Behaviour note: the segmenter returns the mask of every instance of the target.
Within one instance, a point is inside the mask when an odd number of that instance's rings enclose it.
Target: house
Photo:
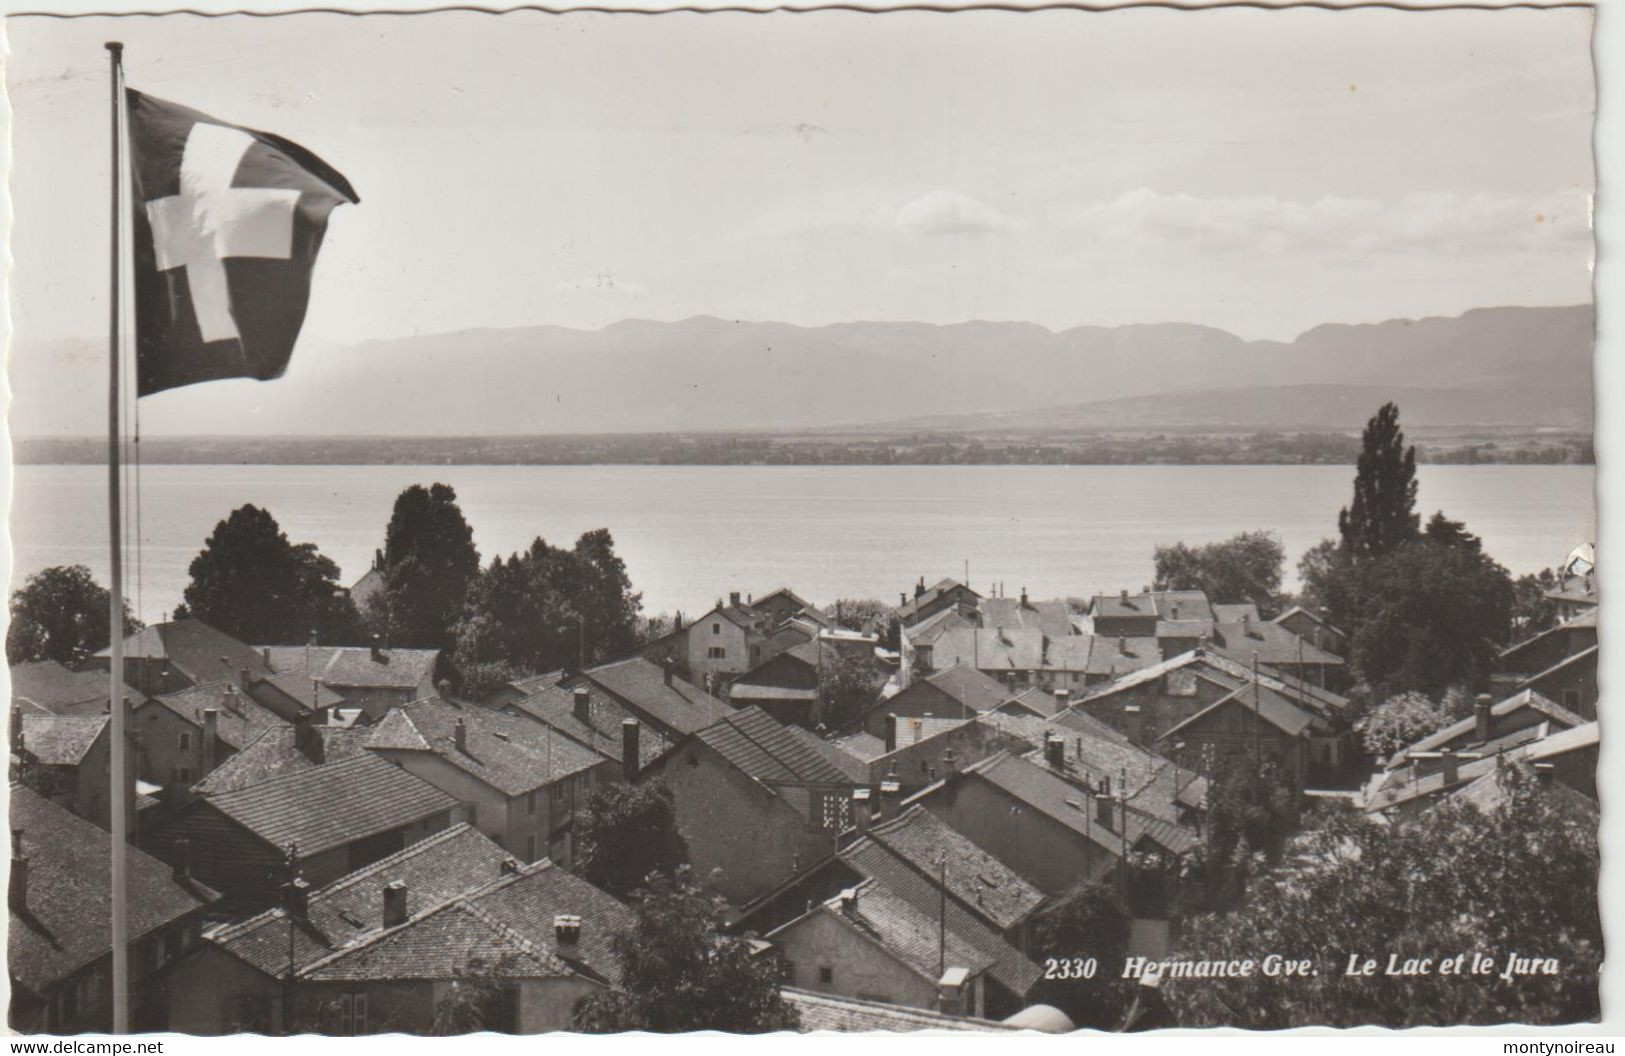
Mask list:
[[[788,587],[781,587],[758,598],[747,598],[746,606],[767,616],[770,627],[781,628],[795,619],[800,618],[823,628],[832,628],[835,622],[825,613],[798,595]]]
[[[593,702],[606,701],[639,721],[643,728],[673,742],[710,725],[732,712],[732,708],[676,674],[673,665],[662,667],[638,655],[596,666],[564,678],[559,685],[572,691],[578,686],[586,686]]]
[[[1274,622],[1323,652],[1347,658],[1351,642],[1347,634],[1330,623],[1323,612],[1303,606],[1293,606],[1275,618]]]
[[[623,771],[635,775],[669,749],[673,743],[657,731],[643,728],[643,722],[636,713],[621,705],[609,693],[599,692],[595,697],[590,683],[579,681],[573,688],[551,685],[499,708],[501,712],[529,719],[621,765]],[[630,720],[639,723],[638,754],[629,767],[625,757],[626,723]]]
[[[758,706],[779,721],[813,729],[818,725],[815,709],[825,665],[843,662],[867,663],[879,677],[883,671],[876,659],[877,637],[844,630],[834,631],[820,630],[816,637],[797,644],[773,656],[730,682],[726,690],[728,703],[737,708]]]
[[[1598,722],[1593,721],[1571,729],[1551,732],[1545,737],[1531,744],[1523,756],[1524,761],[1538,769],[1549,765],[1549,772],[1556,781],[1594,801],[1598,799],[1596,783],[1600,745]]]
[[[1011,1014],[1028,1005],[1044,974],[1024,952],[1035,938],[1030,931],[1035,913],[1048,901],[1041,891],[917,804],[895,818],[875,825],[839,853],[841,861],[862,877],[873,881],[925,916],[938,919],[947,930],[992,959],[987,969],[985,1014],[997,1017]]]
[[[1556,662],[1548,668],[1526,678],[1514,688],[1514,692],[1533,691],[1561,705],[1566,709],[1588,720],[1597,718],[1597,708],[1599,697],[1598,672],[1598,646],[1593,645]]]
[[[109,677],[105,666],[100,670],[71,670],[53,659],[10,665],[12,701],[26,700],[53,714],[79,716],[107,714],[109,697]],[[142,694],[126,684],[123,698],[137,703]]]
[[[1027,738],[1034,745],[1027,757],[1084,789],[1092,790],[1108,783],[1136,811],[1188,828],[1198,825],[1205,812],[1208,782],[1201,774],[1130,740],[1120,731],[1083,712],[1068,709],[1042,725]],[[1179,753],[1187,758],[1202,759],[1200,748]]]
[[[19,761],[13,772],[40,795],[105,829],[110,825],[110,716],[66,716],[51,714],[26,714],[13,717],[18,726],[14,755]]]
[[[206,796],[245,788],[275,778],[354,758],[366,752],[366,743],[372,732],[369,728],[324,725],[305,715],[291,723],[280,724],[264,731],[242,749],[231,754],[200,781],[191,786],[195,794]]]
[[[1346,684],[1345,663],[1340,656],[1321,650],[1283,625],[1262,620],[1253,605],[1226,606],[1214,604],[1215,622],[1206,643],[1244,659],[1266,665],[1287,679],[1312,683],[1320,687],[1342,688]],[[1171,656],[1187,651],[1182,644],[1177,650],[1166,650],[1164,656]]]
[[[1011,685],[1028,685],[1037,680],[1063,685],[1082,684],[1091,646],[1080,634],[1066,601],[1033,601],[1023,589],[1017,601],[997,596],[979,599],[937,613],[903,629],[900,639],[901,655],[899,682],[905,688],[917,678],[960,664],[973,666]]]
[[[1587,796],[1556,777],[1550,764],[1533,761],[1526,757],[1485,773],[1448,795],[1452,801],[1470,803],[1479,809],[1488,812],[1505,808],[1513,804],[1507,777],[1514,771],[1520,771],[1536,780],[1540,794],[1567,816],[1594,830],[1600,822],[1599,805],[1594,796]]]
[[[426,835],[448,827],[459,804],[454,797],[380,757],[369,753],[314,769],[276,777],[251,786],[197,798],[147,829],[142,842],[146,849],[177,866],[189,862],[192,874],[222,894],[228,909],[259,909],[276,902],[289,878],[290,848],[299,872],[312,884],[319,886],[391,854]]]
[[[1136,744],[1152,747],[1171,729],[1256,680],[1261,686],[1318,718],[1309,731],[1310,783],[1331,781],[1351,764],[1355,754],[1348,716],[1349,700],[1309,681],[1289,678],[1274,669],[1210,644],[1089,690],[1072,704],[1072,710],[1085,713],[1120,731]],[[1163,745],[1171,749],[1172,740]]]
[[[981,1018],[986,1015],[986,978],[996,959],[950,928],[936,914],[923,912],[875,880],[865,879],[765,936],[780,949],[785,962],[785,982],[800,989],[922,1009],[939,1010],[946,1006]]]
[[[530,719],[478,707],[463,707],[434,698],[395,708],[374,728],[367,740],[368,749],[459,800],[474,827],[527,863],[545,856],[567,866],[573,863],[572,818],[598,787],[621,779],[621,768],[611,759]]]
[[[1098,880],[1113,874],[1128,854],[1156,851],[1169,845],[1189,847],[1180,840],[1179,827],[1124,807],[1117,795],[1087,793],[1047,767],[1010,752],[1003,752],[959,770],[903,802],[903,808],[919,804],[1050,897],[1064,894],[1081,881]]]
[[[811,632],[781,626],[772,612],[756,609],[743,600],[739,592],[732,592],[726,605],[720,602],[710,611],[643,647],[641,653],[643,658],[657,665],[671,663],[684,678],[710,691],[720,692],[723,684],[790,646],[811,639]]]
[[[897,613],[900,624],[904,629],[913,626],[943,611],[956,609],[962,606],[973,608],[982,596],[967,585],[946,577],[928,588],[921,576],[911,596],[908,591],[901,594]]]
[[[868,780],[864,764],[799,727],[780,724],[758,708],[737,711],[680,741],[640,776],[640,780],[661,780],[673,795],[678,829],[686,841],[696,873],[734,904],[746,904],[834,851],[838,836],[852,826],[851,794]]]
[[[1580,574],[1566,574],[1561,576],[1557,585],[1543,596],[1554,604],[1559,619],[1567,621],[1597,608],[1599,599],[1593,573],[1589,570]]]
[[[250,692],[252,684],[275,674],[262,652],[196,619],[183,619],[151,625],[126,638],[124,644],[125,682],[141,693],[153,697],[227,679],[235,682],[240,692]],[[110,647],[86,661],[85,668],[107,672],[110,662]]]
[[[365,618],[376,601],[382,598],[386,583],[382,550],[375,549],[371,565],[365,573],[348,588],[349,595],[358,612]]]
[[[150,698],[133,712],[131,727],[136,735],[136,771],[140,779],[181,793],[266,732],[287,725],[280,716],[239,691],[235,682],[219,680]]]
[[[835,995],[785,986],[780,995],[797,1013],[802,1032],[904,1033],[922,1031],[964,1031],[983,1032],[1020,1031],[1023,1027],[1009,1023]],[[1063,1033],[1073,1029],[1069,1022]]]
[[[1417,758],[1430,758],[1433,754],[1445,751],[1468,752],[1490,743],[1507,744],[1520,743],[1516,735],[1526,731],[1525,740],[1538,740],[1553,732],[1582,725],[1587,720],[1532,690],[1525,690],[1494,704],[1489,694],[1480,694],[1475,701],[1474,714],[1450,724],[1393,753],[1382,765],[1385,770],[1407,765]]]
[[[867,761],[867,780],[872,786],[892,781],[903,795],[907,795],[934,783],[954,768],[969,765],[1001,751],[1026,752],[1030,746],[1025,740],[991,721],[989,713],[969,719],[946,718],[898,719],[893,726],[888,715],[887,752]]]
[[[1125,589],[1115,595],[1097,595],[1091,598],[1080,621],[1083,633],[1103,636],[1137,638],[1158,637],[1158,624],[1174,624],[1168,630],[1171,636],[1200,635],[1216,616],[1206,594],[1199,590],[1163,591],[1144,591],[1132,595]]]
[[[957,665],[948,667],[915,682],[891,697],[878,700],[864,712],[859,721],[864,731],[883,739],[894,725],[888,717],[894,715],[898,719],[914,718],[965,719],[995,708],[1011,697],[1005,685],[970,666]],[[897,745],[893,741],[887,749],[892,751]]]
[[[612,935],[627,924],[631,914],[611,897],[546,861],[526,869],[471,826],[459,823],[324,886],[295,892],[286,904],[206,932],[200,949],[175,969],[170,1014],[175,1029],[188,1033],[282,1032],[284,994],[294,993],[293,1026],[333,1034],[426,1033],[451,982],[466,972],[494,976],[517,990],[508,1006],[510,1021],[490,1027],[521,1031],[565,1029],[573,1000],[618,976],[608,945]],[[573,918],[562,947],[553,926],[558,917]]]
[[[18,1033],[61,1035],[111,1031],[111,893],[109,839],[107,831],[47,800],[23,785],[11,784],[10,821],[13,837],[9,886],[8,966],[11,983],[10,1027]],[[199,942],[203,915],[216,896],[208,887],[131,847],[126,867],[132,1029],[139,1031],[167,1030],[167,971]]]
[[[373,720],[381,719],[390,707],[436,695],[435,674],[440,650],[389,648],[375,640],[370,647],[320,646],[262,646],[266,661],[277,676],[291,676],[273,682],[284,691],[313,682],[337,695],[345,706],[361,708]]]
[[[1509,647],[1498,655],[1500,670],[1526,678],[1536,675],[1598,644],[1597,611],[1593,608]]]
[[[1207,751],[1218,764],[1226,760],[1272,760],[1280,765],[1283,775],[1294,789],[1303,789],[1310,781],[1313,737],[1331,741],[1339,731],[1315,711],[1257,681],[1249,681],[1161,734],[1156,743],[1170,747],[1179,743],[1199,754]]]

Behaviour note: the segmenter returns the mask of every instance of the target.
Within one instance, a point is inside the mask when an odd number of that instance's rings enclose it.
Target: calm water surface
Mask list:
[[[1002,580],[1012,596],[1024,585],[1037,596],[1077,595],[1142,586],[1150,580],[1152,547],[1165,542],[1201,543],[1255,528],[1278,532],[1293,566],[1301,552],[1335,531],[1337,510],[1350,499],[1352,466],[907,467],[379,466],[164,466],[146,467],[142,481],[141,616],[154,621],[180,601],[189,563],[216,522],[245,501],[269,508],[294,542],[311,541],[341,565],[346,583],[363,573],[382,538],[394,498],[408,484],[441,481],[454,485],[483,557],[519,550],[537,535],[564,546],[585,530],[608,526],[649,611],[698,611],[729,590],[759,593],[787,584],[817,603],[849,596],[893,597],[917,578],[961,577],[967,560],[977,589]],[[1489,551],[1517,575],[1557,563],[1575,544],[1595,539],[1594,471],[1582,466],[1428,466],[1419,468],[1421,510],[1443,509],[1482,536]],[[15,469],[12,518],[13,583],[48,565],[84,563],[106,582],[105,470],[89,466],[20,466]]]

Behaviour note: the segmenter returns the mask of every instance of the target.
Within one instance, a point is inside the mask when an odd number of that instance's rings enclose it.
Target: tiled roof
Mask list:
[[[1044,686],[1035,686],[1013,697],[999,706],[999,710],[1010,711],[1015,710],[1033,714],[1046,719],[1063,710],[1064,706],[1053,690]]]
[[[851,784],[858,782],[846,770],[836,764],[834,753],[840,751],[827,745],[809,743],[818,739],[799,728],[780,724],[758,708],[748,708],[729,715],[721,721],[699,732],[697,738],[724,757],[727,761],[744,773],[766,785]]]
[[[110,722],[110,716],[90,717],[73,717],[53,715],[23,715],[20,720],[23,746],[39,763],[51,766],[78,766]]]
[[[683,679],[673,676],[668,685],[665,671],[658,665],[640,656],[589,668],[581,676],[620,698],[645,718],[679,734],[693,733],[708,726],[732,712],[728,706]]]
[[[154,624],[125,639],[124,654],[126,659],[166,660],[194,683],[212,682],[224,677],[239,677],[241,670],[247,669],[251,680],[267,678],[274,673],[266,663],[261,653],[248,645],[198,620],[186,619]],[[110,647],[97,652],[97,657],[110,657]]]
[[[573,691],[554,684],[506,706],[502,709],[516,711],[559,732],[577,743],[617,762],[623,761],[623,721],[637,716],[617,703],[608,694],[591,694],[585,723],[575,715]],[[646,727],[639,731],[639,769],[652,763],[672,745],[657,729]]]
[[[844,775],[846,780],[857,785],[867,784],[869,777],[867,762],[860,759],[832,740],[825,739],[797,725],[787,724],[785,727],[795,739],[801,741],[807,748],[821,756]]]
[[[917,803],[892,820],[873,826],[867,836],[934,881],[940,865],[945,861],[948,892],[1001,931],[1017,926],[1044,902],[1045,895],[1008,867]]]
[[[1591,574],[1580,576],[1564,576],[1557,587],[1543,595],[1549,599],[1596,606],[1598,602],[1595,580]]]
[[[287,725],[280,717],[250,698],[237,692],[235,685],[228,681],[215,681],[197,685],[182,691],[151,698],[143,707],[161,707],[202,729],[204,724],[203,711],[211,707],[217,711],[217,731],[219,739],[234,750],[241,750],[268,730]]]
[[[1041,631],[1055,639],[1077,634],[1068,604],[1062,600],[1030,601],[1001,597],[979,599],[977,610],[982,627],[990,629],[1003,628]]]
[[[969,665],[948,666],[926,679],[929,684],[978,712],[990,710],[1010,697],[1010,693],[1003,684]]]
[[[882,739],[869,733],[861,731],[832,739],[831,744],[858,759],[867,762],[880,757],[886,754],[885,744]]]
[[[1204,798],[1206,783],[1200,776],[1147,749],[1137,745],[1112,728],[1082,712],[1067,711],[1047,728],[1063,741],[1066,777],[1097,789],[1108,778],[1113,789],[1125,793],[1134,807],[1165,821],[1178,822],[1180,815],[1179,806],[1199,806]],[[1028,758],[1041,766],[1045,761],[1041,745]]]
[[[1532,762],[1552,758],[1572,751],[1597,748],[1600,744],[1598,723],[1594,721],[1579,726],[1549,734],[1538,743],[1531,746],[1525,757]]]
[[[301,858],[422,820],[457,807],[459,800],[376,755],[364,754],[348,760],[276,778],[246,788],[220,793],[202,800],[266,842],[282,849],[295,842]]]
[[[1159,639],[1151,637],[1092,635],[1087,640],[1091,643],[1088,658],[1082,669],[1088,674],[1113,678],[1160,663],[1162,656]]]
[[[1284,665],[1311,664],[1327,666],[1341,666],[1345,663],[1341,658],[1323,651],[1279,624],[1254,619],[1247,622],[1221,622],[1215,624],[1213,637],[1216,644],[1250,663],[1255,653],[1259,663],[1271,665]]]
[[[57,714],[91,714],[105,712],[109,696],[109,673],[97,670],[73,671],[52,659],[10,666],[11,690],[13,698],[25,698]],[[135,703],[143,699],[139,692],[125,685],[123,696]]]
[[[969,591],[971,595],[980,598],[975,591],[952,579],[944,578],[918,595],[910,597],[900,605],[897,611],[901,619],[905,622],[922,608],[933,603],[944,594],[952,591],[956,588],[961,588]]]
[[[39,994],[73,972],[109,952],[111,928],[109,836],[106,831],[42,797],[25,786],[13,783],[10,788],[10,825],[21,834],[21,851],[30,859],[25,910],[10,909],[7,940],[9,972],[13,980]],[[214,893],[200,884],[175,882],[170,867],[131,846],[127,856],[128,932],[133,941],[214,901]]]
[[[1235,704],[1256,713],[1261,719],[1290,737],[1296,737],[1312,727],[1323,725],[1316,714],[1299,706],[1260,682],[1240,687],[1188,718],[1178,723],[1159,736],[1158,741],[1174,740],[1182,731],[1199,723],[1208,715],[1222,708]]]
[[[1502,650],[1498,655],[1503,661],[1515,656],[1527,649],[1550,638],[1565,637],[1576,631],[1591,632],[1588,637],[1595,641],[1598,624],[1598,609],[1592,608],[1566,621],[1562,622]]]
[[[960,1031],[987,1032],[1016,1031],[1020,1029],[992,1020],[951,1016],[938,1012],[786,987],[780,992],[785,1001],[798,1012],[801,1031],[870,1032]]]
[[[253,690],[263,686],[271,686],[283,695],[296,701],[307,710],[313,711],[342,706],[346,698],[326,684],[311,678],[307,673],[296,672],[281,674],[253,683]]]
[[[928,916],[891,890],[871,878],[856,885],[857,901],[853,912],[843,911],[841,895],[837,895],[816,910],[834,916],[878,944],[899,961],[934,985],[940,977],[939,960],[943,936],[940,923],[934,914]],[[946,933],[946,967],[962,967],[973,975],[986,971],[996,963],[994,959],[949,927]]]
[[[866,837],[859,839],[840,853],[841,860],[860,874],[879,885],[879,889],[894,895],[924,917],[945,922],[947,931],[989,960],[988,974],[1015,995],[1026,995],[1043,975],[1035,964],[1002,938],[1000,933],[953,897],[943,900],[941,888],[933,876],[924,875],[906,860],[872,839]],[[958,895],[950,887],[949,896]]]
[[[1305,606],[1293,606],[1275,618],[1273,622],[1284,624],[1287,619],[1295,615],[1303,616],[1336,635],[1343,636],[1343,632],[1328,622],[1322,614]]]
[[[1527,678],[1518,686],[1520,690],[1532,686],[1552,675],[1568,668],[1589,665],[1595,666],[1598,662],[1599,646],[1595,645],[1567,657],[1543,671]]]
[[[1563,728],[1572,728],[1584,724],[1584,719],[1529,688],[1491,706],[1491,719],[1502,718],[1524,709],[1530,709],[1556,722]],[[1387,768],[1401,765],[1408,754],[1416,752],[1429,752],[1465,738],[1469,744],[1476,734],[1476,716],[1469,716],[1453,723],[1395,752],[1384,764]]]
[[[1095,807],[1090,795],[1043,767],[1007,752],[1000,752],[967,768],[965,775],[977,775],[1007,794],[1058,822],[1116,856],[1121,856],[1122,836],[1113,829],[1099,824],[1095,819]],[[1142,827],[1131,813],[1129,841],[1132,847]]]
[[[521,795],[603,763],[607,757],[565,736],[553,734],[545,725],[520,716],[476,706],[460,707],[435,698],[392,708],[375,727],[367,743],[372,750],[431,751],[455,767],[509,796]],[[463,723],[465,748],[456,747],[457,723]]]
[[[432,676],[440,650],[396,648],[382,649],[376,661],[370,647],[300,646],[269,646],[270,662],[276,673],[315,677],[325,684],[342,690],[347,687],[370,688],[416,689]]]
[[[302,977],[315,981],[419,979],[449,979],[478,967],[508,978],[564,977],[583,972],[595,979],[615,981],[620,970],[612,948],[614,935],[632,924],[632,913],[609,895],[545,860],[416,913],[404,924],[375,933],[307,968]],[[554,930],[554,917],[563,914],[581,917],[581,938],[575,949],[560,949]]]
[[[1263,622],[1256,604],[1248,602],[1246,603],[1212,603],[1213,620],[1218,623],[1237,624],[1243,622],[1244,617],[1248,622],[1255,623]]]
[[[309,892],[306,920],[292,930],[294,962],[298,970],[382,929],[382,891],[388,884],[398,881],[407,886],[408,909],[435,906],[456,895],[483,888],[502,876],[501,865],[509,857],[506,851],[466,823],[460,823],[417,842],[399,852]],[[209,933],[208,940],[271,976],[284,977],[289,959],[289,929],[286,911],[279,906],[241,922],[220,926]]]
[[[307,735],[320,741],[320,762],[295,746],[296,730],[292,724],[280,724],[262,732],[252,741],[193,786],[195,792],[202,795],[212,795],[244,788],[278,777],[310,770],[318,766],[342,761],[363,754],[371,731],[364,727],[335,727],[312,725]]]
[[[1176,671],[1194,667],[1215,682],[1231,689],[1251,682],[1254,670],[1251,660],[1210,643],[1164,661],[1124,675],[1111,682],[1088,689],[1078,703],[1096,700],[1157,680]],[[1256,670],[1261,685],[1314,710],[1323,716],[1335,716],[1347,709],[1349,702],[1346,698],[1316,686],[1310,682],[1286,676],[1262,662]]]

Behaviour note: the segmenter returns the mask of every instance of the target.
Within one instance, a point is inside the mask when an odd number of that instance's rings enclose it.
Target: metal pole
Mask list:
[[[129,812],[126,705],[123,694],[124,640],[120,480],[120,380],[122,173],[121,125],[122,111],[122,43],[106,42],[110,65],[111,140],[111,216],[108,476],[111,575],[109,589],[110,676],[109,681],[111,811],[111,925],[112,1033],[129,1033],[129,999],[127,909],[127,848]]]
[[[946,972],[946,853],[939,861],[939,969],[938,976],[939,982]]]

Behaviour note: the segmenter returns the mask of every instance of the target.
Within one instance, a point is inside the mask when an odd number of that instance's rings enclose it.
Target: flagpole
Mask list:
[[[123,698],[124,638],[120,498],[120,356],[122,178],[121,120],[122,43],[106,42],[110,63],[111,109],[111,223],[108,480],[111,574],[109,595],[110,673],[111,889],[112,1033],[129,1033],[127,901],[126,873],[129,805],[126,742],[126,703]]]

